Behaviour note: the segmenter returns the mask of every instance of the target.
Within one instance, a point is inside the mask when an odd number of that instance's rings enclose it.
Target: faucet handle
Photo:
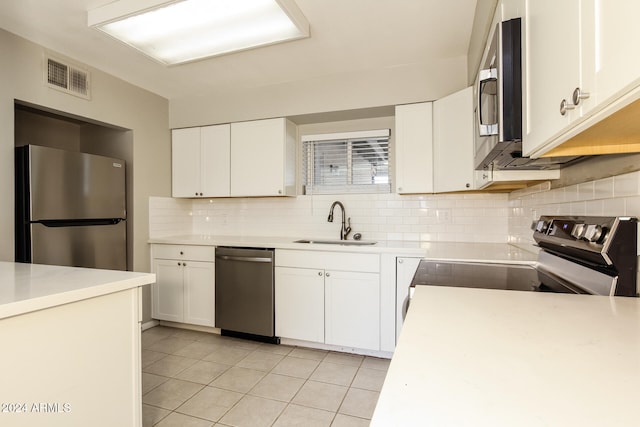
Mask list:
[[[349,234],[352,230],[351,226],[350,217],[347,219],[348,226],[345,227],[344,234],[344,239],[346,240]]]

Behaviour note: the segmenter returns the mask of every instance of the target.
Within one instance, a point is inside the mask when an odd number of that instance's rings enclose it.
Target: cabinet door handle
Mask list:
[[[180,251],[180,255],[184,255],[184,252],[182,251]]]
[[[590,97],[590,93],[586,92],[583,92],[579,87],[574,90],[572,97],[573,104],[576,106],[580,104],[581,100],[586,99]]]
[[[560,104],[560,113],[562,116],[566,115],[567,111],[570,110],[575,109],[575,105],[568,103],[566,99],[563,99]]]
[[[318,276],[322,276],[323,274],[320,270],[318,273]]]
[[[403,262],[403,259],[399,259],[398,262],[400,264],[404,263]]]
[[[181,266],[181,263],[179,262],[176,264],[179,266]]]
[[[327,276],[325,277],[330,277],[330,273],[328,272],[324,274]]]
[[[195,192],[195,196],[198,196],[198,192]]]
[[[278,194],[281,195],[282,194],[282,190],[278,190]]]

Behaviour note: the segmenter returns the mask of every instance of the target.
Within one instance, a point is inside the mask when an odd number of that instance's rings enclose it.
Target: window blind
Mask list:
[[[308,135],[303,137],[303,164],[302,169],[304,188],[304,194],[382,193],[389,193],[391,189],[389,166],[389,129],[384,130],[334,134]]]

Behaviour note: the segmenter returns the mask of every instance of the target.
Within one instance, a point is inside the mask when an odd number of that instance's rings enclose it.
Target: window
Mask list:
[[[391,186],[389,168],[389,129],[371,131],[353,132],[334,134],[306,135],[302,137],[303,147],[303,164],[302,169],[304,190],[304,194],[380,193],[391,193]]]

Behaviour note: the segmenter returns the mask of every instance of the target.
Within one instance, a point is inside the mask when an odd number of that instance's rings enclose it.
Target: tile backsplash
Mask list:
[[[298,238],[339,238],[341,215],[340,208],[336,207],[333,224],[327,221],[330,207],[334,200],[339,200],[345,205],[347,216],[351,218],[352,233],[361,233],[364,240],[439,241],[459,241],[505,243],[508,238],[509,201],[507,194],[477,194],[418,195],[377,194],[300,196],[291,198],[254,198],[178,199],[155,197],[150,198],[150,238],[173,235],[188,234],[253,236],[280,236]]]
[[[541,215],[553,215],[630,216],[640,217],[640,172],[634,172],[558,188],[551,189],[548,182],[510,193],[508,202],[509,208],[509,243],[533,243],[532,234],[530,227],[531,223]]]
[[[330,205],[335,200],[342,201],[351,220],[352,233],[361,232],[363,239],[413,241],[457,241],[526,244],[533,243],[530,224],[541,215],[626,215],[640,217],[640,171],[558,188],[552,188],[549,181],[508,194],[393,195],[318,195],[289,198],[256,198],[178,199],[159,197],[150,197],[150,238],[188,234],[254,236],[278,236],[298,238],[339,238],[341,211],[336,207],[334,223],[327,222]]]
[[[168,236],[189,234],[193,232],[193,222],[191,204],[191,200],[187,199],[178,199],[162,197],[149,197],[149,232],[150,238],[159,238]]]

